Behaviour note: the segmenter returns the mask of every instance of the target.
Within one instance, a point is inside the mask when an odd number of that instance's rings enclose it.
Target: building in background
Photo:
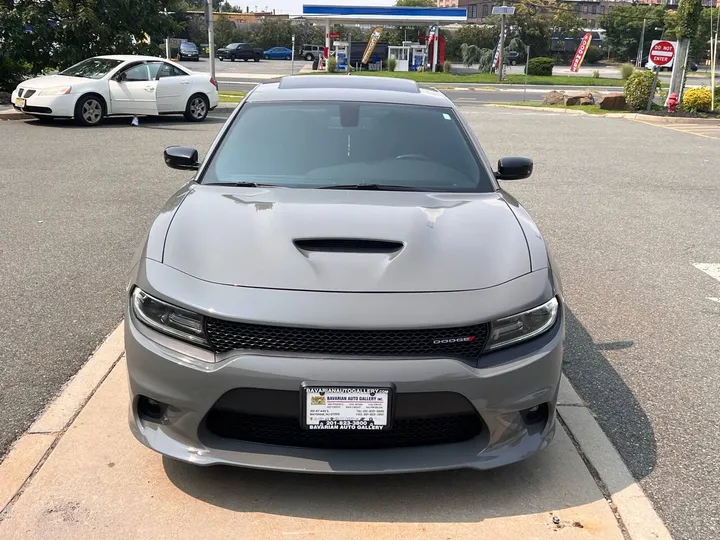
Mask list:
[[[458,0],[435,0],[436,6],[441,8],[448,7],[458,7]]]

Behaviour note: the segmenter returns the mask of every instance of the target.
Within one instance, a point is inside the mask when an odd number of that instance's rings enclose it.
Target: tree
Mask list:
[[[218,15],[214,21],[214,39],[216,47],[223,47],[235,41],[241,41],[238,37],[238,30],[235,24],[229,19],[227,15]]]
[[[446,43],[446,57],[453,59],[461,59],[462,55],[461,48],[462,44],[473,45],[480,49],[492,49],[496,46],[500,32],[499,26],[481,25],[464,25],[449,37]]]
[[[677,11],[677,27],[675,30],[676,36],[679,42],[678,49],[673,67],[669,93],[677,93],[678,100],[682,103],[682,95],[685,82],[685,78],[681,76],[681,71],[685,69],[685,61],[689,54],[690,44],[691,38],[696,35],[702,9],[700,0],[680,0]]]
[[[436,3],[432,0],[397,0],[395,5],[402,7],[436,7]]]
[[[161,54],[161,46],[165,37],[178,35],[184,26],[181,5],[175,0],[18,0],[11,9],[0,8],[0,36],[2,65],[22,66],[22,75],[34,75],[46,69],[62,69],[89,57],[104,54]],[[8,86],[9,73],[4,67],[0,74],[0,86]],[[162,15],[164,9],[178,14],[172,16]],[[151,38],[150,43],[145,42],[146,35]]]
[[[650,45],[653,39],[659,39],[661,32],[654,29],[665,27],[665,11],[663,6],[637,5],[633,6],[618,6],[599,19],[600,26],[606,30],[606,38],[609,44],[615,52],[617,59],[622,60],[636,59],[636,57],[644,20],[646,20],[643,48],[643,55],[649,52]]]
[[[696,32],[690,38],[690,49],[689,58],[696,61],[707,57],[709,51],[710,31],[710,18],[713,17],[716,21],[718,8],[706,8],[701,10]],[[679,27],[681,13],[678,11],[668,11],[666,17],[666,37],[674,40],[678,40],[680,31]]]
[[[517,26],[517,37],[529,47],[533,56],[546,56],[550,51],[551,40],[554,33],[559,33],[567,37],[574,37],[580,34],[583,25],[577,14],[571,5],[553,0],[520,0],[515,6],[515,13],[511,20],[513,25]]]
[[[285,18],[285,20],[270,18],[263,18],[260,22],[253,40],[255,45],[267,49],[276,46],[284,46],[290,48],[292,45],[292,37],[293,31],[291,22]]]
[[[231,12],[235,11],[235,8],[226,0],[219,7],[219,11],[227,13],[227,12]]]

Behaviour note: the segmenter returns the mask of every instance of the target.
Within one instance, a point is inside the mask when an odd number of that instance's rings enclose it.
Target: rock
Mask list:
[[[565,97],[563,93],[554,90],[549,92],[544,96],[542,104],[545,105],[552,105],[563,104]]]
[[[587,92],[582,92],[580,93],[575,93],[565,94],[564,103],[566,106],[577,105],[590,105],[594,104],[594,100],[592,94]]]
[[[627,106],[626,102],[625,97],[622,93],[611,93],[606,95],[605,95],[600,99],[599,104],[600,109],[609,110],[627,110]]]

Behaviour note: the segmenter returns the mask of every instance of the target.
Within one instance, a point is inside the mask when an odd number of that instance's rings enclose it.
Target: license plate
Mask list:
[[[15,105],[18,107],[24,107],[25,105],[26,100],[23,98],[16,98],[15,101]]]
[[[346,386],[315,384],[305,383],[303,387],[303,421],[305,429],[314,430],[385,430],[391,428],[392,410],[392,389],[390,385],[372,386]]]

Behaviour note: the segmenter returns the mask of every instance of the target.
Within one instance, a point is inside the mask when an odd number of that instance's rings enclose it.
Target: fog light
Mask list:
[[[542,404],[520,411],[520,414],[524,422],[529,425],[536,424],[547,421],[549,413],[549,408],[547,402]]]
[[[145,396],[140,396],[138,402],[138,414],[145,419],[152,421],[159,421],[164,415],[168,405],[147,397]]]

